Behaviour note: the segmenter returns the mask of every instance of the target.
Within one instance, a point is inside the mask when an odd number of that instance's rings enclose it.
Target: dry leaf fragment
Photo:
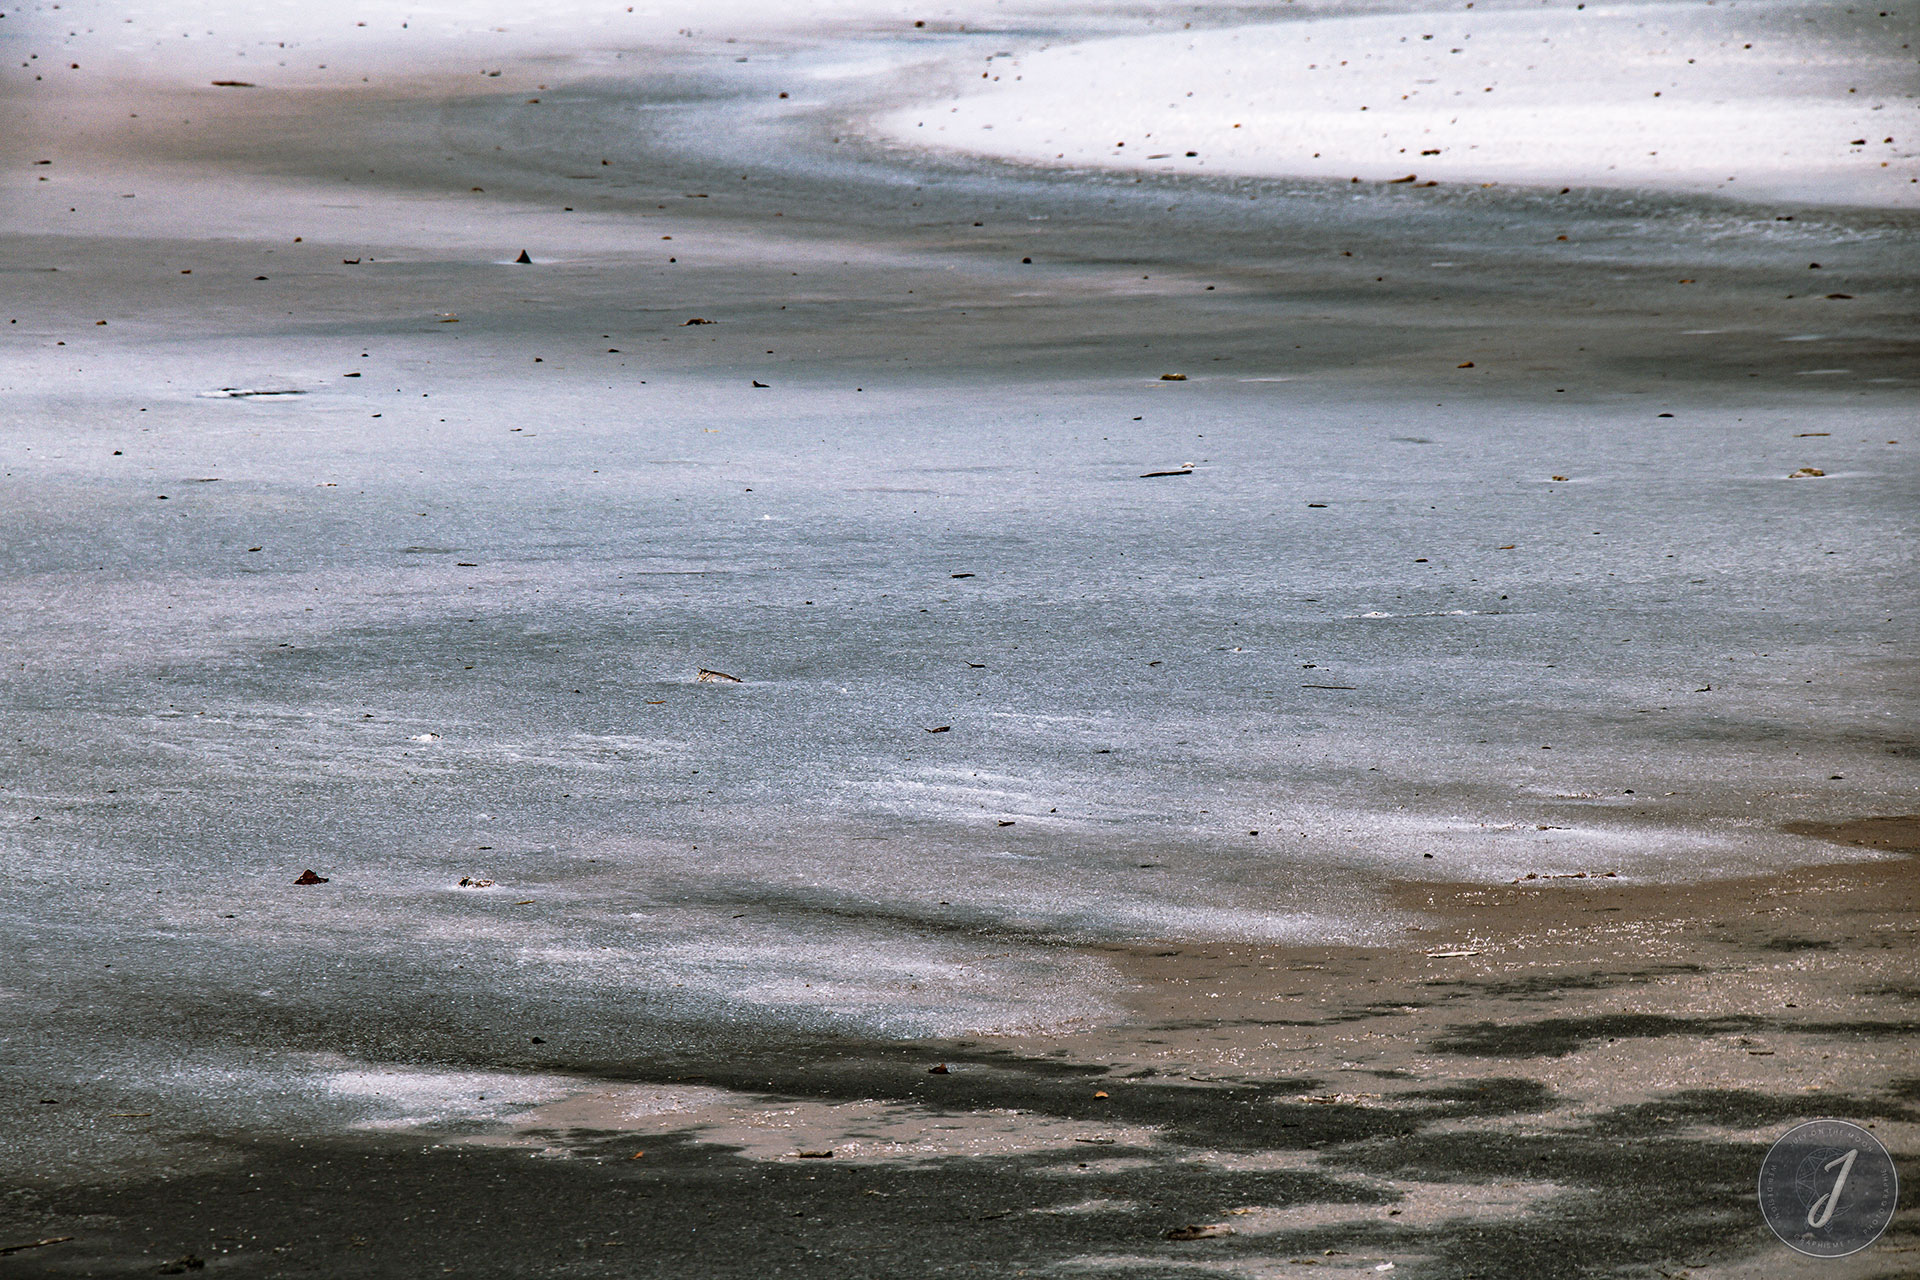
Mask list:
[[[48,1246],[73,1240],[74,1236],[62,1236],[45,1238],[15,1245],[0,1247],[0,1256]]]
[[[318,876],[312,869],[307,869],[293,882],[297,885],[314,885],[327,883],[330,878]]]
[[[1187,375],[1180,373],[1166,373],[1159,376],[1159,380],[1172,382],[1188,380]]]
[[[698,682],[719,683],[742,683],[741,679],[732,675],[717,671],[699,667],[696,678]]]

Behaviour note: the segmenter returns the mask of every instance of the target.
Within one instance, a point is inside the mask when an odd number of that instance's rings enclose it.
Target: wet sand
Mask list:
[[[1038,169],[901,149],[873,120],[964,86],[980,57],[1159,22],[1038,5],[1012,18],[876,18],[619,33],[603,25],[381,36],[304,31],[299,78],[233,69],[278,42],[220,40],[154,61],[152,41],[35,21],[92,82],[0,81],[23,126],[5,140],[5,568],[5,1035],[2,1249],[4,1274],[149,1274],[187,1257],[242,1274],[1300,1274],[1305,1266],[1427,1275],[1792,1274],[1752,1210],[1750,1185],[1769,1136],[1813,1114],[1869,1121],[1912,1170],[1912,835],[1912,215],[1876,206],[1740,201],[1663,188],[1442,188]],[[1910,1219],[1827,1275],[1899,1275],[1914,1247]]]
[[[1676,891],[1617,885],[1403,887],[1404,904],[1425,919],[1415,949],[1204,946],[1100,952],[1132,976],[1125,1019],[1075,1034],[930,1042],[811,1042],[667,1062],[580,1060],[559,1040],[465,1074],[424,1065],[335,1073],[332,1088],[401,1104],[399,1116],[296,1139],[259,1132],[182,1133],[158,1112],[122,1112],[91,1124],[163,1137],[162,1174],[35,1188],[13,1199],[10,1241],[60,1240],[8,1259],[19,1274],[138,1275],[194,1257],[239,1274],[642,1274],[1297,1274],[1308,1265],[1333,1273],[1492,1276],[1659,1273],[1699,1277],[1903,1275],[1919,1245],[1906,1212],[1875,1248],[1836,1263],[1786,1253],[1754,1218],[1750,1188],[1761,1156],[1782,1128],[1810,1114],[1845,1117],[1873,1128],[1911,1182],[1919,1123],[1913,1080],[1916,819],[1883,824],[1902,859],[1815,867]]]

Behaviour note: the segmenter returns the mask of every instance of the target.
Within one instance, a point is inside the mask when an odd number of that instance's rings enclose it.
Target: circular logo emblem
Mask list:
[[[1776,1141],[1762,1163],[1758,1187],[1759,1203],[1767,1224],[1783,1242],[1801,1254],[1833,1259],[1855,1253],[1873,1243],[1891,1222],[1897,1199],[1897,1176],[1890,1154],[1868,1130],[1844,1120],[1822,1119],[1799,1124]]]

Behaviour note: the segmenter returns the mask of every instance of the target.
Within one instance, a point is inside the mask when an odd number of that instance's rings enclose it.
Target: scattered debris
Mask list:
[[[41,1248],[73,1240],[73,1236],[53,1237],[7,1246],[0,1246],[0,1256],[4,1256],[33,1249]]]
[[[1480,955],[1480,951],[1476,949],[1463,949],[1459,950],[1449,950],[1425,952],[1426,958],[1464,958]]]
[[[1193,1241],[1223,1237],[1235,1234],[1233,1229],[1222,1224],[1189,1224],[1169,1230],[1165,1234],[1165,1238],[1174,1241]]]
[[[834,1154],[833,1149],[817,1149],[815,1150],[800,1150],[795,1152],[795,1156],[800,1159],[825,1159],[832,1158]]]
[[[950,731],[951,727],[949,724],[935,727],[928,727],[924,730],[931,734],[946,733]]]
[[[495,880],[483,878],[462,877],[458,884],[462,887],[481,889],[495,887]]]
[[[1386,181],[1386,185],[1410,184],[1417,180],[1417,174],[1409,174],[1402,177]]]
[[[971,572],[962,572],[960,573],[954,573],[950,574],[950,578],[959,579],[971,578],[977,576]]]
[[[1464,369],[1476,367],[1474,361],[1466,361],[1457,364],[1456,368]]]
[[[1613,871],[1597,873],[1581,872],[1569,873],[1529,873],[1509,883],[1518,884],[1528,881],[1560,879],[1617,878],[1618,873]]]
[[[766,389],[770,388],[770,384],[763,383],[756,380],[750,380],[752,388]]]
[[[927,1074],[940,1075],[950,1074],[950,1069],[948,1065],[944,1063],[940,1063],[928,1068]]]
[[[1813,467],[1803,467],[1790,474],[1787,478],[1799,478],[1822,477],[1826,474],[1823,470]]]
[[[307,869],[293,882],[297,885],[315,885],[329,882],[329,878],[317,875],[312,869]]]
[[[204,1269],[206,1265],[205,1260],[191,1253],[187,1253],[159,1268],[159,1274],[182,1274],[189,1271],[195,1271]]]
[[[1166,373],[1159,376],[1159,380],[1171,382],[1183,381],[1188,380],[1187,375],[1180,373]]]
[[[528,252],[523,249],[514,261],[515,264],[522,265],[531,265],[533,262]]]
[[[254,83],[236,80],[215,80],[210,83],[215,87],[247,87],[245,88],[257,87]]]
[[[714,670],[699,667],[696,678],[698,682],[717,683],[742,683],[741,679],[735,676]]]
[[[431,732],[427,732],[416,735],[409,736],[409,741],[427,743],[440,741],[442,736]]]
[[[1550,480],[1557,482],[1567,482],[1569,477],[1562,475],[1551,475]]]
[[[1173,476],[1182,476],[1194,474],[1191,466],[1183,466],[1177,469],[1153,471],[1141,474],[1140,478],[1151,478]]]
[[[708,319],[698,317],[694,317],[685,321],[680,327],[708,325],[718,323]]]
[[[232,398],[291,397],[306,394],[304,390],[295,388],[257,387],[240,387],[228,386],[201,393],[201,398]]]

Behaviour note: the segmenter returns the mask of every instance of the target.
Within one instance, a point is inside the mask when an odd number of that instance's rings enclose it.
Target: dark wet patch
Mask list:
[[[1451,1029],[1450,1033],[1431,1042],[1429,1047],[1436,1052],[1477,1056],[1510,1057],[1565,1056],[1593,1042],[1680,1036],[1709,1037],[1766,1026],[1762,1019],[1743,1016],[1692,1018],[1628,1013],[1576,1018],[1556,1018],[1520,1023],[1483,1022]]]
[[[1776,1095],[1737,1089],[1683,1090],[1650,1102],[1620,1106],[1593,1120],[1588,1128],[1596,1134],[1658,1134],[1677,1124],[1705,1124],[1730,1129],[1754,1129],[1777,1125],[1785,1127],[1815,1115],[1867,1121],[1908,1120],[1916,1115],[1909,1109],[1877,1099],[1862,1099],[1826,1091]]]
[[[233,1144],[231,1168],[121,1188],[79,1190],[37,1197],[29,1212],[5,1215],[35,1231],[77,1237],[45,1274],[150,1275],[165,1261],[193,1253],[222,1275],[486,1276],[761,1277],[772,1275],[856,1277],[1004,1274],[1113,1250],[1157,1260],[1169,1275],[1186,1259],[1223,1256],[1242,1243],[1230,1237],[1202,1246],[1169,1243],[1166,1232],[1246,1204],[1386,1204],[1392,1194],[1320,1172],[1232,1173],[1185,1161],[1105,1169],[1106,1152],[1084,1151],[876,1168],[830,1161],[758,1161],[674,1135],[585,1137],[565,1159],[541,1159],[517,1150],[437,1147],[393,1138]],[[1113,1202],[1102,1212],[1051,1212],[1091,1199]]]
[[[431,1146],[401,1135],[228,1143],[229,1166],[132,1185],[75,1188],[14,1198],[0,1224],[29,1236],[75,1235],[63,1255],[27,1262],[20,1275],[144,1276],[191,1252],[225,1275],[477,1276],[854,1277],[1005,1275],[1116,1255],[1129,1261],[1073,1267],[1075,1275],[1181,1277],[1195,1262],[1231,1269],[1259,1257],[1418,1254],[1430,1259],[1418,1273],[1436,1280],[1533,1280],[1538,1276],[1629,1275],[1739,1256],[1755,1248],[1751,1184],[1766,1143],[1689,1136],[1683,1125],[1784,1126],[1814,1113],[1875,1121],[1906,1112],[1842,1095],[1699,1090],[1612,1111],[1583,1127],[1541,1135],[1423,1131],[1434,1120],[1550,1104],[1552,1095],[1535,1081],[1493,1080],[1401,1095],[1426,1104],[1419,1128],[1330,1145],[1316,1170],[1237,1172],[1192,1159],[1193,1149],[1106,1147],[895,1165],[753,1160],[685,1134],[566,1133],[560,1160],[494,1148]],[[1511,1216],[1459,1218],[1423,1229],[1382,1217],[1399,1193],[1355,1180],[1353,1174],[1469,1186],[1486,1182],[1555,1183],[1567,1189]],[[1336,1221],[1288,1232],[1175,1242],[1166,1233],[1191,1223],[1233,1222],[1232,1208],[1323,1206]],[[1039,1099],[1014,1089],[997,1100],[1022,1107]],[[1236,1091],[1186,1089],[1224,1101]]]
[[[1920,853],[1920,814],[1873,816],[1832,823],[1795,821],[1783,824],[1781,830],[1787,833],[1855,846],[1905,853]]]
[[[1555,1095],[1549,1087],[1537,1081],[1521,1078],[1501,1078],[1445,1086],[1397,1095],[1397,1099],[1411,1098],[1434,1104],[1425,1114],[1438,1118],[1472,1115],[1477,1116],[1502,1115],[1546,1110],[1554,1104]]]
[[[1658,965],[1626,971],[1609,971],[1599,970],[1529,975],[1521,978],[1483,981],[1452,979],[1427,981],[1424,986],[1446,991],[1449,996],[1470,991],[1497,997],[1526,1000],[1539,999],[1544,1000],[1566,991],[1601,990],[1651,982],[1670,976],[1705,972],[1704,966],[1688,963]]]
[[[1490,1132],[1422,1134],[1401,1142],[1340,1150],[1323,1159],[1325,1166],[1408,1180],[1477,1183],[1493,1179],[1551,1181],[1570,1190],[1539,1203],[1523,1216],[1447,1226],[1419,1236],[1418,1247],[1436,1259],[1422,1277],[1643,1276],[1730,1259],[1774,1246],[1756,1239],[1752,1188],[1767,1142],[1691,1136],[1682,1127],[1706,1123],[1739,1128],[1785,1127],[1814,1115],[1836,1115],[1871,1121],[1903,1113],[1874,1102],[1829,1094],[1766,1095],[1742,1090],[1696,1090],[1610,1112],[1581,1128],[1540,1135],[1504,1135]],[[1377,1231],[1344,1233],[1345,1248],[1382,1239]],[[1305,1234],[1280,1238],[1293,1247],[1311,1247],[1321,1236]]]
[[[1852,1020],[1848,1021],[1791,1023],[1781,1024],[1778,1030],[1838,1038],[1889,1039],[1907,1038],[1920,1035],[1920,1023],[1873,1020]]]
[[[605,1079],[708,1083],[762,1096],[894,1100],[957,1113],[988,1109],[1156,1127],[1156,1141],[895,1165],[753,1160],[686,1135],[553,1131],[560,1160],[493,1148],[429,1146],[416,1135],[225,1143],[232,1166],[120,1187],[75,1187],[16,1198],[0,1212],[0,1225],[27,1238],[74,1234],[73,1249],[42,1274],[144,1275],[190,1251],[228,1275],[476,1276],[950,1277],[1063,1267],[1094,1277],[1184,1276],[1196,1261],[1225,1267],[1273,1256],[1420,1254],[1422,1278],[1524,1280],[1547,1275],[1643,1275],[1650,1266],[1731,1257],[1754,1247],[1751,1184],[1765,1143],[1698,1135],[1700,1125],[1752,1130],[1787,1125],[1817,1113],[1873,1121],[1913,1117],[1899,1100],[1700,1089],[1610,1111],[1585,1125],[1541,1134],[1461,1130],[1458,1120],[1547,1113],[1559,1101],[1547,1085],[1521,1078],[1463,1081],[1391,1095],[1376,1105],[1306,1100],[1323,1084],[1310,1078],[1210,1082],[1112,1074],[1102,1063],[997,1052],[972,1045],[818,1044],[789,1053],[595,1072]],[[1383,1215],[1400,1193],[1356,1180],[1354,1174],[1443,1183],[1535,1182],[1568,1188],[1523,1210],[1409,1228]],[[1231,1208],[1325,1206],[1333,1222],[1295,1231],[1176,1242],[1166,1233],[1191,1223],[1232,1222]],[[1305,1149],[1319,1152],[1319,1168],[1271,1172],[1225,1171],[1195,1155]],[[1589,1034],[1601,1020],[1557,1020]],[[1098,1212],[1054,1210],[1106,1200]],[[929,1077],[934,1060],[958,1069]],[[1920,1079],[1895,1084],[1920,1096]]]
[[[1829,951],[1836,949],[1836,944],[1832,940],[1802,938],[1782,936],[1763,941],[1758,944],[1760,950],[1779,952],[1792,952],[1816,950]]]

